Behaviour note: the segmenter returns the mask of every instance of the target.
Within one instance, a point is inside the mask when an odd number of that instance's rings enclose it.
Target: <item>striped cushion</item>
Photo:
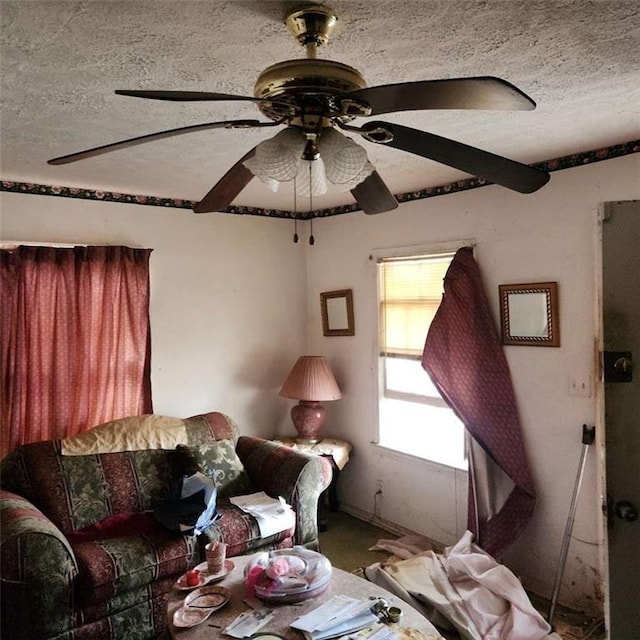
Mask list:
[[[73,546],[79,569],[77,593],[82,606],[103,602],[117,595],[129,592],[165,577],[178,575],[194,564],[197,559],[194,538],[166,531],[159,526],[155,531],[142,535],[77,542]]]

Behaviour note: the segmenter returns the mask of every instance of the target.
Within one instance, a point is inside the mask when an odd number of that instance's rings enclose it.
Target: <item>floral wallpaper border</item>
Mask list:
[[[191,209],[195,202],[190,200],[167,198],[145,195],[137,195],[72,187],[43,185],[5,180],[0,180],[0,191],[38,195],[43,195],[101,201],[186,209]],[[575,167],[640,152],[640,139],[592,151],[582,152],[534,164],[536,168],[549,172]],[[357,203],[295,214],[291,211],[232,205],[223,210],[222,213],[242,215],[253,215],[266,217],[304,220],[344,214],[361,210]],[[396,195],[397,200],[401,203],[449,194],[485,186],[492,183],[476,178],[471,178],[447,184]]]

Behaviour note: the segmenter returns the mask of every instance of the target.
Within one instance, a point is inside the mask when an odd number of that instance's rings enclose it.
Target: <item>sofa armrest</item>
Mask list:
[[[0,494],[0,550],[2,614],[2,637],[15,637],[17,629],[23,638],[42,637],[40,623],[46,624],[48,634],[56,626],[61,633],[67,629],[72,614],[73,582],[78,572],[78,566],[72,549],[64,535],[45,515],[26,499],[16,494],[2,490]]]
[[[320,494],[329,486],[332,476],[332,470],[329,461],[322,457],[309,455],[285,446],[259,438],[241,435],[236,446],[236,451],[255,489],[264,491],[273,498],[282,496],[293,509],[296,515],[295,544],[314,550],[318,549],[318,503]]]

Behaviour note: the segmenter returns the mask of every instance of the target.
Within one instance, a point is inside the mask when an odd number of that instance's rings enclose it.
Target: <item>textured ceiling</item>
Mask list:
[[[114,95],[114,89],[202,90],[252,96],[255,79],[266,66],[305,54],[283,25],[286,2],[193,0],[66,1],[0,0],[2,34],[0,174],[1,179],[199,200],[234,162],[273,130],[215,130],[165,139],[64,166],[47,166],[46,159],[135,136],[208,121],[261,117],[253,103],[180,103],[149,101]],[[369,86],[428,79],[494,75],[513,83],[538,102],[534,112],[407,112],[385,115],[385,120],[427,130],[528,164],[640,138],[640,1],[585,1],[527,0],[363,1],[336,0],[328,3],[338,14],[338,27],[329,45],[321,49],[318,56],[345,63],[363,72]],[[394,193],[404,193],[459,180],[467,175],[407,153],[364,142],[370,158]],[[290,189],[273,195],[256,179],[237,198],[233,204],[284,209],[293,207]],[[314,209],[353,202],[352,195],[331,187],[328,194],[314,199]]]

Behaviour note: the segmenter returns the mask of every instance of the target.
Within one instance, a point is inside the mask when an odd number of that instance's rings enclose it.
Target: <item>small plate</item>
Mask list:
[[[205,609],[182,606],[174,612],[173,623],[175,627],[182,628],[189,628],[202,623],[210,616],[214,609]]]
[[[207,563],[203,562],[195,567],[199,572],[199,583],[195,585],[188,585],[186,581],[186,573],[181,576],[174,584],[174,586],[177,590],[186,591],[192,590],[221,580],[236,567],[230,560],[226,560],[224,571],[217,574],[212,574],[208,572]]]
[[[209,573],[208,566],[206,561],[199,564],[194,568],[198,569],[206,584],[216,581],[222,580],[227,575],[236,567],[233,562],[226,559],[223,571],[215,574]]]
[[[229,591],[223,587],[215,586],[205,586],[197,589],[188,594],[184,601],[184,607],[188,609],[196,609],[208,611],[210,613],[219,609],[228,603],[230,596]]]

